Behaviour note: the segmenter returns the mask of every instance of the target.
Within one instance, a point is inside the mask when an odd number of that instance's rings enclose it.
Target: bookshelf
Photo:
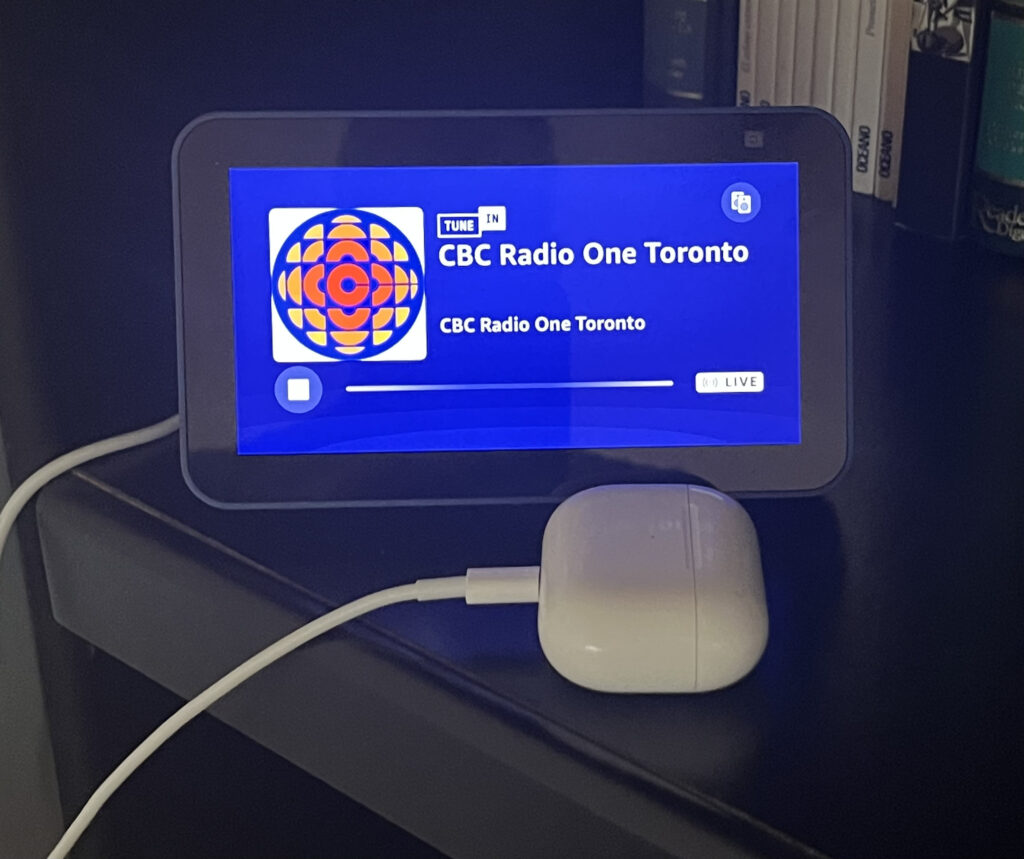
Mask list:
[[[853,191],[893,204],[898,227],[952,241],[973,234],[989,247],[1013,255],[1024,255],[1024,103],[1013,84],[1024,72],[1024,1],[1010,0],[647,0],[645,7],[645,96],[650,104],[759,107],[809,104],[835,114],[851,138]],[[685,69],[689,86],[672,89],[673,74]],[[701,83],[734,79],[737,83],[733,92]],[[975,165],[975,152],[980,133],[981,145]],[[984,101],[985,121],[978,117]]]

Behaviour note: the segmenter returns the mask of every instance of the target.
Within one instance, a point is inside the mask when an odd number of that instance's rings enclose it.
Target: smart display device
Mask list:
[[[189,484],[205,501],[224,506],[555,501],[595,484],[698,480],[735,494],[814,491],[833,479],[846,463],[848,446],[849,143],[835,120],[812,108],[756,111],[622,111],[525,113],[223,114],[200,117],[181,132],[173,153],[183,468]]]

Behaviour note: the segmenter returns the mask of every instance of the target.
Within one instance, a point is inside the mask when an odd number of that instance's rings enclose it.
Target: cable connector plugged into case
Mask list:
[[[465,600],[467,604],[538,603],[540,570],[539,566],[511,567],[469,568],[466,574],[466,591]]]

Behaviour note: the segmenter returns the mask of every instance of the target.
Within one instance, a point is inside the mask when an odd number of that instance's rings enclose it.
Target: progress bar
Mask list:
[[[674,386],[674,380],[629,380],[627,381],[603,381],[543,382],[462,384],[380,385],[347,385],[345,391],[351,393],[406,392],[480,390],[512,390],[610,388],[665,388]]]

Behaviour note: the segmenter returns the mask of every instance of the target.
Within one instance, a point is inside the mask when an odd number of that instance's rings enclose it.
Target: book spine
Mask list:
[[[882,200],[895,203],[897,192],[902,145],[904,112],[907,84],[907,71],[912,31],[912,0],[889,0],[889,20],[887,32],[876,165],[875,196]]]
[[[973,205],[973,224],[982,242],[995,250],[1024,257],[1024,0],[1003,0],[994,4],[990,24],[989,43],[976,154]]]
[[[812,105],[826,111],[832,112],[832,97],[835,67],[838,15],[838,0],[817,0],[813,62],[812,89]]]
[[[759,0],[758,6],[757,39],[755,70],[754,104],[758,106],[769,106],[775,103],[775,89],[779,0]]]
[[[779,0],[775,92],[774,103],[778,105],[794,105],[793,97],[794,77],[794,59],[798,0]]]
[[[797,5],[797,12],[794,41],[794,55],[792,103],[796,105],[812,105],[812,89],[815,45],[815,33],[817,14],[817,2],[813,0],[801,0]]]
[[[738,50],[737,65],[737,86],[736,103],[741,106],[755,106],[754,95],[756,76],[756,67],[758,12],[759,5],[758,0],[741,0],[739,12]]]
[[[983,55],[988,21],[988,4],[982,0],[946,0],[942,4],[929,0],[914,0],[912,29],[896,217],[896,223],[906,229],[950,240],[963,236],[966,227],[981,81],[983,76]]]
[[[853,113],[853,190],[858,193],[873,195],[876,162],[886,27],[888,22],[888,0],[861,0]]]
[[[739,0],[709,0],[707,18],[706,64],[705,69],[705,104],[724,107],[734,105],[737,90],[736,63],[738,47]]]
[[[857,53],[861,0],[839,0],[835,57],[835,67],[832,92],[832,113],[841,123],[849,136],[853,138],[853,114],[857,61]]]
[[[644,0],[644,101],[647,106],[672,106],[701,105],[705,102],[706,41],[708,0]]]

